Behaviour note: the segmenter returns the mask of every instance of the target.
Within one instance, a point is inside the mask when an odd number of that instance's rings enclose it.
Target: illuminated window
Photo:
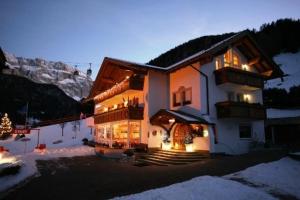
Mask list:
[[[239,67],[240,65],[240,63],[239,58],[237,54],[233,54],[233,66],[235,67]]]
[[[216,66],[216,70],[220,69],[221,67],[221,61],[218,57],[215,62]]]
[[[231,58],[230,60],[231,55],[230,57],[231,52],[229,49],[224,55],[224,67],[229,67],[231,62]]]

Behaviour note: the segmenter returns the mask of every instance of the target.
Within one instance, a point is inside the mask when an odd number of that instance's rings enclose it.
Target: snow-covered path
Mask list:
[[[222,177],[204,176],[197,177],[185,182],[174,184],[169,186],[151,190],[136,194],[113,198],[123,200],[128,199],[132,200],[136,199],[151,200],[155,199],[162,200],[166,200],[170,199],[174,200],[185,199],[198,200],[203,199],[207,200],[220,199],[243,200],[252,199],[277,199],[274,194],[286,195],[295,197],[300,199],[300,162],[287,157],[280,160],[273,162],[260,164],[242,171]],[[243,185],[242,181],[234,181],[238,179],[243,180],[248,183]]]

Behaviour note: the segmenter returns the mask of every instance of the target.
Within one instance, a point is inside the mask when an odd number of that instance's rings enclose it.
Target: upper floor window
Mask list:
[[[216,63],[216,70],[220,69],[222,67],[221,64],[221,59],[220,58],[216,58],[215,65]]]
[[[229,49],[224,55],[224,67],[229,67],[231,63],[231,52]]]
[[[235,52],[233,55],[233,66],[235,67],[239,67],[240,65],[240,61],[239,57]]]
[[[177,90],[179,91],[173,92],[173,105],[174,107],[179,106],[190,104],[192,103],[192,89],[191,87],[189,88],[181,87]]]
[[[241,67],[241,63],[239,55],[237,53],[231,49],[230,49],[223,55],[224,67]],[[216,69],[220,69],[222,66],[221,67],[221,63],[217,58],[216,61]]]
[[[227,93],[227,100],[230,101],[240,102],[251,103],[252,101],[252,96],[251,94],[237,93],[230,91],[228,92]]]

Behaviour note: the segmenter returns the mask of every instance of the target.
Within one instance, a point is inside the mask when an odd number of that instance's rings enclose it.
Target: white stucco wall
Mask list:
[[[145,101],[144,119],[142,123],[142,139],[143,143],[148,143],[148,147],[153,148],[160,147],[162,141],[161,136],[165,131],[161,128],[157,126],[150,125],[150,118],[161,109],[165,109],[169,108],[169,101],[168,103],[169,95],[169,80],[168,76],[169,75],[154,71],[149,71],[144,85]],[[157,131],[157,135],[153,137],[152,133],[155,129]]]
[[[181,110],[195,115],[199,115],[201,111],[202,105],[201,99],[200,96],[200,85],[201,87],[200,78],[200,74],[196,70],[189,66],[182,68],[174,72],[170,73],[170,92],[169,94],[170,108],[176,110]],[[192,103],[184,106],[178,106],[174,107],[173,104],[173,93],[177,91],[182,85],[186,88],[192,88]],[[198,64],[193,65],[197,68],[199,68]]]

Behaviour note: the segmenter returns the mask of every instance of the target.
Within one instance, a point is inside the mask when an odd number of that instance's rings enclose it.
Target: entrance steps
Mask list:
[[[160,166],[173,165],[179,165],[186,164],[194,162],[201,161],[210,157],[209,151],[184,152],[182,151],[173,151],[157,150],[145,155],[138,159],[139,162],[144,162],[149,164],[162,165]]]

